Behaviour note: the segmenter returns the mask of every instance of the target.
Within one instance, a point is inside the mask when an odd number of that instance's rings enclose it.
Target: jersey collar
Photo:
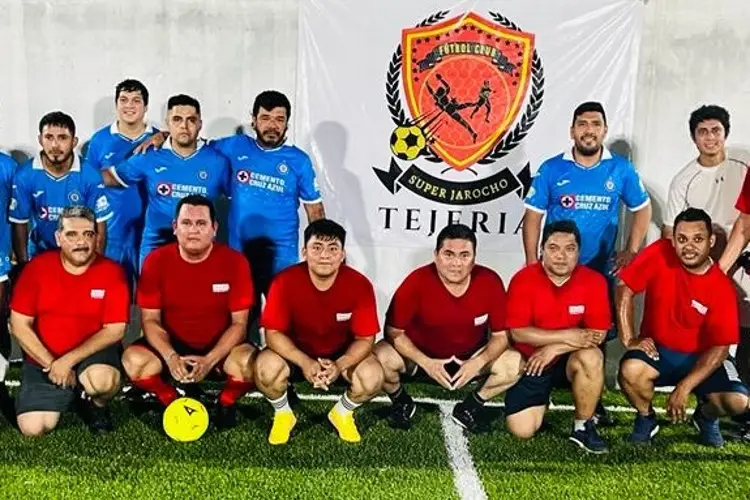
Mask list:
[[[34,159],[32,164],[32,168],[36,170],[45,170],[41,157],[41,152],[36,155]],[[80,160],[77,154],[74,153],[73,156],[74,158],[73,163],[69,172],[80,172],[81,168]]]
[[[195,151],[191,155],[184,157],[174,151],[171,144],[172,140],[170,136],[163,144],[162,149],[167,150],[179,158],[186,160],[191,158],[198,154],[198,153],[207,142],[203,139],[199,138],[197,142],[197,146]]]
[[[602,161],[609,160],[613,158],[610,150],[606,146],[602,146],[603,151],[599,162],[591,167],[586,168],[579,165],[575,160],[573,154],[573,147],[565,151],[562,158],[565,162],[566,161],[572,162],[576,167],[588,170],[598,167]]]
[[[142,139],[145,135],[153,134],[155,130],[153,126],[149,124],[146,124],[146,127],[143,133],[138,137],[134,139],[130,139],[130,138],[120,133],[119,128],[117,121],[114,121],[111,125],[109,129],[111,135],[118,135],[127,140],[131,142],[136,142]]]

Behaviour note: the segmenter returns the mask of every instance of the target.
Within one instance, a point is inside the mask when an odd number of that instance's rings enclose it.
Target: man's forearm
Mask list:
[[[374,342],[374,337],[368,337],[370,338],[355,339],[343,355],[336,360],[334,360],[340,371],[343,372],[352,367],[355,366],[365,359],[372,351],[372,347]]]
[[[325,212],[324,207],[322,202],[318,202],[320,203],[306,204],[304,205],[307,216],[308,224],[317,220],[325,218]]]
[[[615,295],[615,301],[617,310],[618,336],[623,345],[627,346],[635,338],[634,327],[634,314],[633,299],[634,295],[630,289],[624,283],[620,283],[616,288]]]
[[[524,327],[526,328],[510,329],[511,336],[514,341],[534,346],[540,347],[552,344],[558,344],[569,343],[574,340],[574,336],[578,333],[578,329],[553,330],[548,330],[532,327]]]
[[[664,225],[661,232],[662,238],[671,240],[673,236],[673,228],[670,226]]]
[[[637,253],[641,246],[647,234],[652,212],[651,204],[649,203],[648,205],[633,213],[633,219],[627,249],[633,253]]]
[[[97,233],[96,250],[100,255],[104,255],[105,250],[106,246],[107,236],[107,227],[106,222],[97,222]]]
[[[28,252],[27,248],[28,242],[28,223],[12,223],[12,247],[17,259],[18,263],[24,263],[28,261]]]
[[[23,351],[24,352],[43,367],[48,367],[55,359],[48,349],[43,344],[32,328],[13,320],[13,315],[11,315],[11,330],[14,337]]]
[[[77,347],[64,355],[71,360],[71,365],[76,365],[85,359],[98,352],[122,340],[126,327],[125,323],[107,325],[94,335]]]
[[[726,273],[733,266],[740,254],[750,241],[750,215],[746,214],[740,214],[733,226],[725,249],[719,261],[720,268]]]
[[[420,366],[424,366],[425,362],[431,359],[427,356],[417,347],[413,343],[408,337],[403,330],[398,330],[388,327],[386,330],[386,336],[398,353],[403,357],[415,363]]]
[[[703,353],[698,359],[689,373],[678,385],[685,389],[686,391],[691,392],[699,385],[714,373],[722,364],[727,359],[729,352],[729,346],[715,346]]]
[[[485,348],[476,358],[480,358],[485,366],[495,361],[509,346],[509,341],[508,334],[505,330],[500,332],[493,332]]]
[[[162,327],[160,322],[156,320],[144,320],[142,324],[145,337],[150,346],[154,348],[166,362],[175,351],[169,340],[169,336],[165,329]]]
[[[536,212],[527,208],[524,215],[522,229],[522,236],[526,262],[529,264],[538,261],[538,256],[539,252],[538,248],[541,231],[541,224],[544,214]]]
[[[247,322],[233,322],[227,330],[222,335],[214,347],[206,356],[211,364],[214,365],[219,361],[227,357],[233,348],[241,343],[247,332]]]
[[[282,332],[271,330],[266,330],[266,341],[269,348],[286,360],[301,368],[307,363],[314,360],[309,356],[299,349],[296,346],[290,338]]]

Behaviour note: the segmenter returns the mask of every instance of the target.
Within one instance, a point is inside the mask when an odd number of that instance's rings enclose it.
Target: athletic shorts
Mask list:
[[[506,392],[505,399],[505,416],[511,415],[532,407],[545,406],[549,404],[551,394],[553,389],[560,388],[569,389],[571,385],[566,373],[567,364],[570,357],[570,352],[560,357],[554,364],[543,371],[541,375],[535,376],[524,374],[515,385]]]
[[[75,399],[80,393],[80,386],[73,388],[63,388],[52,383],[49,379],[48,374],[43,371],[42,367],[25,360],[22,367],[22,378],[20,388],[16,400],[16,411],[18,415],[29,412],[40,411],[58,412],[62,413],[70,410]],[[86,358],[73,368],[77,377],[91,365],[100,364],[111,366],[121,372],[121,347],[119,343],[108,347]]]
[[[213,345],[200,349],[193,348],[175,339],[170,339],[170,343],[172,347],[179,356],[205,356],[213,347]],[[167,377],[171,379],[171,373],[167,364],[162,358],[158,351],[149,344],[145,337],[142,337],[133,342],[131,345],[145,349],[149,351],[157,357],[162,363],[162,376]],[[205,380],[222,380],[227,376],[223,371],[223,367],[226,357],[218,362],[212,370],[206,376]]]
[[[655,387],[666,386],[675,386],[689,374],[701,354],[691,354],[678,352],[658,345],[659,359],[655,360],[649,357],[643,350],[627,350],[622,358],[621,363],[630,359],[636,359],[644,362],[658,371],[659,375],[655,382]],[[732,361],[726,360],[716,371],[694,389],[693,393],[700,399],[705,400],[708,394],[724,392],[734,392],[748,395],[748,387],[740,381],[737,371]]]

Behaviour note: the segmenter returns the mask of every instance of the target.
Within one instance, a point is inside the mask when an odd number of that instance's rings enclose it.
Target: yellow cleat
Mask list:
[[[289,440],[291,432],[296,424],[297,420],[293,412],[289,411],[275,412],[272,428],[268,438],[268,442],[273,445],[286,444]]]
[[[354,419],[353,412],[348,412],[344,415],[341,415],[334,407],[328,414],[328,419],[337,431],[341,439],[347,442],[357,443],[361,441],[361,437],[359,433]]]

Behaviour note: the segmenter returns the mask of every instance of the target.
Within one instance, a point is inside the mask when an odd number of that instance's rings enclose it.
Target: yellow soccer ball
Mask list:
[[[422,130],[416,125],[409,126],[400,126],[393,130],[390,140],[391,152],[400,159],[405,160],[415,160],[421,153],[426,145],[426,139]]]
[[[167,435],[175,441],[184,442],[189,442],[198,440],[207,430],[209,423],[209,416],[206,408],[202,403],[192,398],[182,397],[172,402],[165,410],[163,416],[163,427]]]

